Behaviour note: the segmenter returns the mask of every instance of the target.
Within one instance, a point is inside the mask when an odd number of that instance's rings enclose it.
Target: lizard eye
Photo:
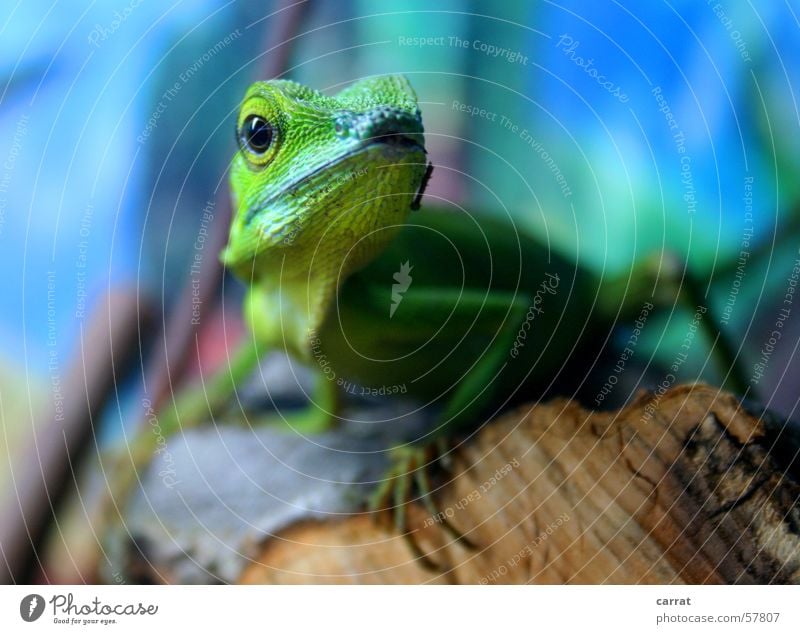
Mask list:
[[[264,154],[269,148],[272,143],[274,135],[273,128],[269,122],[259,115],[254,114],[248,116],[245,120],[240,131],[240,138],[243,147],[245,147],[251,152],[257,155]]]

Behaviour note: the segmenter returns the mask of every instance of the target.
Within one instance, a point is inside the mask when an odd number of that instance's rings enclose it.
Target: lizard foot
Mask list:
[[[429,469],[435,466],[443,466],[444,446],[440,441],[433,445],[424,446],[408,445],[397,447],[391,450],[391,465],[385,477],[376,490],[370,497],[368,505],[370,511],[381,517],[390,512],[394,529],[406,539],[412,551],[425,567],[434,571],[442,571],[445,567],[432,561],[429,555],[424,552],[414,537],[414,532],[408,529],[408,505],[419,500],[430,515],[426,523],[440,523],[447,533],[471,550],[475,545],[448,520],[447,513],[436,506],[431,490]]]

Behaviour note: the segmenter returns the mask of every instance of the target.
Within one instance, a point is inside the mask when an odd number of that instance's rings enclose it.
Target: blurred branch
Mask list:
[[[107,295],[94,311],[86,331],[81,333],[80,350],[68,373],[62,389],[63,403],[50,402],[45,410],[36,413],[41,423],[36,425],[32,444],[13,470],[14,491],[7,506],[0,515],[0,551],[6,563],[5,571],[0,565],[0,583],[27,583],[40,566],[39,548],[50,524],[54,521],[59,504],[73,483],[73,468],[90,445],[93,422],[100,414],[117,380],[119,372],[131,357],[136,346],[137,320],[148,313],[139,306],[137,294],[133,290],[113,292]]]

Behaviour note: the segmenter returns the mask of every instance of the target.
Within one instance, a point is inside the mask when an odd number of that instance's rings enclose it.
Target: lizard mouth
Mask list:
[[[254,204],[247,210],[244,222],[246,227],[257,215],[285,195],[296,195],[301,188],[325,172],[376,148],[385,148],[389,153],[401,155],[416,151],[428,155],[422,140],[422,134],[387,133],[365,139],[360,142],[358,146],[347,152],[318,166],[310,172],[292,181],[279,191],[273,193],[265,199]]]

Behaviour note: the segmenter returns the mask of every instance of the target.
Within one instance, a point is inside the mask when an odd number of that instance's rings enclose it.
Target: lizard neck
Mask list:
[[[393,227],[355,233],[366,236],[357,242],[345,234],[353,228],[345,227],[334,235],[323,237],[315,231],[304,234],[282,248],[265,251],[259,257],[254,269],[260,275],[251,281],[251,288],[245,308],[246,318],[260,345],[284,350],[295,357],[307,360],[311,357],[311,340],[316,336],[332,307],[339,287],[352,273],[361,268],[377,256],[395,236],[400,224]]]
[[[341,262],[329,257],[304,270],[295,264],[291,265],[287,256],[280,266],[271,268],[269,274],[264,275],[251,286],[245,305],[245,316],[258,342],[266,347],[281,349],[293,356],[305,360],[310,359],[310,340],[315,337],[333,304],[339,286],[344,279]]]

